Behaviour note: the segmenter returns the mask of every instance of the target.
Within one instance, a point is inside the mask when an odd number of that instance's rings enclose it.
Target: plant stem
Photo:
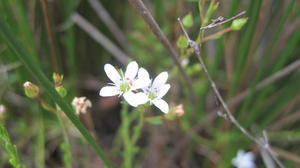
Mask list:
[[[193,87],[193,84],[191,79],[186,72],[182,66],[179,60],[179,57],[177,53],[166,36],[164,34],[157,23],[154,19],[150,12],[141,0],[129,0],[130,3],[143,18],[145,22],[146,22],[153,33],[158,38],[170,55],[173,61],[178,68],[182,75],[186,81],[188,85],[189,92],[193,102],[195,103],[197,98],[196,97]]]
[[[243,133],[251,140],[255,142],[262,150],[266,150],[277,164],[280,168],[282,168],[284,167],[280,160],[278,159],[276,155],[272,150],[268,142],[266,137],[262,140],[255,137],[246,130],[235,118],[232,114],[230,110],[225,102],[216,86],[216,85],[209,73],[207,68],[201,56],[199,44],[192,40],[191,40],[189,36],[183,26],[179,18],[178,19],[178,20],[183,31],[188,41],[191,48],[193,48],[194,51],[198,60],[199,60],[201,68],[203,68],[204,71],[206,76],[207,77],[214,92],[216,96],[221,103],[227,115],[226,116],[229,120],[230,121]]]
[[[124,162],[123,165],[124,168],[132,168],[132,155],[131,148],[130,135],[130,125],[128,117],[128,104],[126,103],[124,103],[122,107],[121,116],[122,121],[121,128],[121,133],[123,141],[123,161]]]

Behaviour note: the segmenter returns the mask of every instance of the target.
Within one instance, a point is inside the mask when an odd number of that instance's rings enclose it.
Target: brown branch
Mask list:
[[[256,85],[253,90],[256,91],[260,90],[279,79],[287,75],[293,71],[300,67],[300,59],[298,60],[279,71],[273,75],[270,75],[272,76],[266,78]],[[231,108],[235,106],[245,99],[250,93],[251,90],[250,89],[246,89],[246,90],[240,93],[236,96],[230,100],[228,102],[228,106]],[[201,130],[205,124],[210,123],[218,116],[217,113],[211,113],[204,122],[200,124],[195,127],[196,130]],[[211,111],[219,111],[220,109],[219,107],[213,110]]]
[[[214,22],[204,27],[201,27],[200,30],[212,28],[226,23],[239,17],[245,14],[246,12],[247,11],[243,11],[241,12],[235,16],[232,17],[223,21],[222,21],[216,23]]]
[[[141,0],[129,0],[130,3],[135,9],[143,18],[144,20],[148,25],[151,30],[160,41],[168,52],[181,73],[186,81],[187,82],[189,91],[193,102],[196,102],[196,97],[194,92],[191,78],[188,75],[185,71],[181,64],[180,65],[179,57],[177,53],[174,49],[170,42],[164,34],[157,23],[154,19],[150,12]]]
[[[194,51],[200,63],[201,68],[204,70],[205,74],[209,81],[214,92],[216,96],[220,102],[226,113],[226,118],[230,121],[247,137],[254,142],[263,150],[267,151],[280,168],[284,167],[280,160],[278,159],[276,155],[273,151],[269,144],[265,130],[263,133],[263,137],[261,138],[257,138],[254,136],[243,127],[236,119],[232,114],[232,113],[221,95],[215,83],[210,75],[206,66],[201,56],[200,49],[199,45],[194,41],[190,39],[182,23],[178,17],[178,20],[183,31],[185,35],[188,40],[190,46]]]
[[[201,42],[205,42],[211,40],[213,40],[222,35],[231,31],[232,31],[232,28],[229,27],[229,28],[224,29],[208,36],[203,38]]]

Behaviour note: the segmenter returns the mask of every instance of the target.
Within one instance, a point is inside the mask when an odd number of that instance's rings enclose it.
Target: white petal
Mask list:
[[[134,81],[132,86],[132,90],[141,89],[146,88],[151,84],[151,80],[149,79],[150,80],[138,79]]]
[[[253,153],[252,152],[248,152],[244,154],[244,157],[248,159],[247,160],[251,161],[255,160],[255,157]]]
[[[168,91],[170,88],[170,84],[166,84],[161,87],[160,88],[159,92],[157,96],[159,99],[163,97]]]
[[[115,86],[107,86],[103,87],[100,91],[99,95],[104,97],[115,96],[119,94],[120,94],[119,88]]]
[[[105,64],[104,67],[104,69],[108,77],[113,83],[118,84],[120,83],[121,77],[117,70],[110,64]]]
[[[168,74],[167,72],[163,72],[159,74],[154,80],[152,86],[154,88],[158,88],[165,84],[168,78]]]
[[[138,78],[141,79],[146,79],[150,80],[149,74],[147,70],[143,68],[140,68],[138,72]]]
[[[131,61],[133,62],[130,62],[127,66],[125,74],[125,78],[128,79],[132,80],[133,79],[136,77],[138,70],[138,65],[135,61]]]
[[[137,107],[138,105],[145,104],[148,100],[148,99],[147,95],[141,92],[140,93],[126,92],[125,94],[124,92],[124,96],[123,94],[125,100],[129,103],[128,104],[134,107]]]
[[[133,84],[132,89],[134,90],[148,87],[151,83],[151,81],[149,75],[149,74],[146,69],[142,68],[140,68],[138,72],[138,79],[133,82]]]
[[[167,113],[168,113],[169,109],[169,106],[168,105],[164,100],[160,99],[154,99],[152,102],[155,106],[159,108],[162,112]]]

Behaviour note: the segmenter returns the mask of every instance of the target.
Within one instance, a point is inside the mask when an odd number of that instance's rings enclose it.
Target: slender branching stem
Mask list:
[[[241,12],[235,16],[232,17],[228,19],[217,22],[214,22],[206,26],[200,28],[200,30],[208,29],[211,28],[224,24],[237,18],[245,14],[246,12],[247,11],[243,11]]]
[[[243,127],[235,118],[232,114],[229,108],[225,102],[218,89],[217,88],[215,83],[210,75],[206,66],[201,56],[199,44],[192,40],[191,40],[184,27],[180,19],[178,17],[178,20],[183,31],[188,41],[190,46],[194,51],[200,63],[201,68],[204,70],[205,74],[208,79],[213,90],[216,96],[221,103],[221,104],[224,109],[225,110],[227,119],[233,123],[239,130],[251,140],[255,142],[262,150],[266,150],[271,156],[273,158],[280,168],[284,167],[280,160],[277,157],[277,156],[271,148],[267,139],[266,133],[264,131],[264,137],[259,139],[254,136]]]
[[[165,35],[157,23],[154,19],[150,12],[145,5],[141,0],[129,0],[130,3],[143,18],[144,20],[148,25],[151,30],[154,34],[160,41],[163,45],[170,55],[173,61],[178,68],[188,85],[189,92],[191,96],[193,102],[196,102],[196,97],[195,92],[194,92],[191,78],[190,78],[182,66],[180,62],[179,57],[177,53],[166,36]]]

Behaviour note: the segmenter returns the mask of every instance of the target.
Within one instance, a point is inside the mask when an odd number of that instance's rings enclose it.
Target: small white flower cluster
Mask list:
[[[82,114],[83,114],[87,113],[87,109],[92,107],[92,104],[90,100],[85,97],[75,97],[72,102],[73,107],[76,109],[76,113],[77,115]]]
[[[232,164],[237,168],[256,168],[255,162],[255,158],[253,153],[251,152],[244,152],[243,150],[239,150],[236,157],[233,159],[232,160]]]
[[[168,77],[168,73],[164,72],[160,73],[153,81],[150,78],[149,74],[146,69],[137,67],[139,66],[135,61],[131,61],[127,66],[125,73],[125,75],[121,69],[119,72],[110,64],[105,64],[104,69],[108,77],[113,83],[108,83],[109,86],[103,87],[100,91],[100,96],[106,97],[120,95],[118,96],[123,96],[126,101],[132,106],[136,107],[139,105],[149,102],[159,108],[163,113],[168,113],[169,109],[168,104],[161,98],[166,94],[170,88],[170,84],[166,84]]]

